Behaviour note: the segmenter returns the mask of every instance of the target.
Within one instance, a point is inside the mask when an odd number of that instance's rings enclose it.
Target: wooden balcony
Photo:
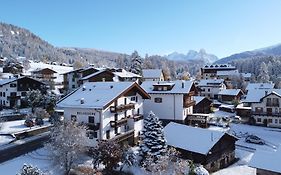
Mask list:
[[[277,103],[266,103],[266,106],[269,107],[279,107],[279,102]]]
[[[13,100],[20,99],[22,97],[20,96],[7,96],[8,101],[9,100]]]
[[[110,121],[110,126],[113,127],[120,127],[122,125],[127,124],[128,118],[122,118],[122,119],[115,121]]]
[[[268,117],[281,117],[281,113],[267,112],[251,112],[251,115],[261,116]]]
[[[140,120],[143,120],[144,116],[141,114],[137,114],[132,117],[134,120],[136,122]]]
[[[185,108],[187,108],[195,105],[195,101],[193,100],[189,101],[184,101],[183,106]]]
[[[121,142],[128,139],[132,138],[133,140],[134,136],[134,129],[121,133],[119,133],[112,139],[115,140],[118,142]]]
[[[128,110],[133,109],[135,108],[135,104],[131,103],[130,104],[115,106],[111,106],[110,109],[111,112],[114,113],[120,112]]]
[[[93,130],[96,131],[100,129],[100,123],[95,123],[97,124],[92,123],[88,123],[87,125],[89,130]]]

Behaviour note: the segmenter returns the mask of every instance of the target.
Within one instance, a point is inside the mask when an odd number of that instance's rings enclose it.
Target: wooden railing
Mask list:
[[[133,139],[134,135],[134,129],[127,131],[119,134],[112,139],[116,140],[117,142],[121,142],[127,139],[132,137]]]
[[[113,113],[115,113],[128,110],[133,109],[135,108],[135,104],[131,103],[129,104],[116,106],[112,106],[110,107],[110,111]]]
[[[128,118],[122,118],[122,119],[115,121],[110,121],[110,126],[113,127],[118,127],[127,123]]]
[[[189,106],[194,106],[195,105],[195,101],[193,100],[189,101],[184,101],[183,107],[186,108],[191,107]]]

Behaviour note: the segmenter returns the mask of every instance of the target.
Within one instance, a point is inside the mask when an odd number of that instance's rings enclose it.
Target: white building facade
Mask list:
[[[182,81],[178,80],[173,82],[164,82],[166,81],[161,82],[145,81],[141,86],[146,90],[151,97],[151,99],[146,99],[144,102],[144,114],[147,115],[151,111],[157,115],[162,121],[168,121],[166,122],[173,121],[184,122],[187,115],[193,113],[193,107],[195,104],[193,97],[195,94],[195,87],[192,81]]]
[[[117,139],[120,142],[136,143],[143,127],[143,101],[150,98],[148,94],[136,83],[130,82],[93,82],[89,83],[85,83],[80,89],[61,100],[57,105],[57,109],[61,109],[64,110],[64,116],[66,120],[73,120],[78,122],[87,124],[89,129],[88,132],[88,136],[91,141],[91,146],[96,145],[99,140]]]
[[[200,90],[199,91],[200,96],[202,96],[213,99],[218,99],[218,95],[220,91],[226,89],[226,86],[223,79],[208,79],[206,80],[200,80],[200,81],[197,86]]]
[[[256,124],[271,127],[276,127],[281,128],[281,104],[280,106],[281,100],[281,89],[274,89],[269,91],[265,91],[265,93],[263,97],[257,102],[255,102],[251,103],[251,116],[253,117]]]

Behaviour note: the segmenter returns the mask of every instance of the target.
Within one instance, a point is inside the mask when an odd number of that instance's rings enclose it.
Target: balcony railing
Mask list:
[[[191,107],[189,106],[194,106],[195,105],[195,101],[193,100],[189,101],[184,101],[183,107],[186,108]]]
[[[115,121],[110,121],[110,126],[113,127],[120,127],[122,125],[127,124],[128,118],[122,118],[122,119]]]
[[[133,138],[134,136],[134,130],[132,129],[133,130],[125,131],[127,132],[116,134],[118,135],[114,137],[113,140],[116,140],[117,142],[121,142],[130,138]]]
[[[132,117],[133,118],[135,122],[143,119],[144,118],[142,114],[137,114]]]
[[[90,130],[94,130],[95,131],[100,129],[100,123],[95,123],[97,124],[91,123],[86,124],[88,125],[88,129]]]
[[[110,109],[111,112],[114,113],[120,112],[128,110],[133,109],[135,108],[135,104],[131,103],[130,104],[115,106],[111,106]]]
[[[251,115],[262,116],[270,116],[277,117],[281,117],[281,113],[267,112],[252,112]]]
[[[13,99],[20,99],[21,97],[22,96],[17,96],[11,95],[13,96],[7,96],[7,98],[8,100]]]
[[[279,107],[279,103],[266,103],[266,106],[271,107]]]

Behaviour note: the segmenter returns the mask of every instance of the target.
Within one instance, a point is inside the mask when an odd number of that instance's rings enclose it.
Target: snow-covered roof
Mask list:
[[[194,105],[196,105],[202,101],[205,97],[201,96],[194,96],[194,99],[196,104]]]
[[[167,141],[167,144],[174,147],[201,154],[206,155],[217,142],[223,137],[225,133],[220,131],[215,131],[207,129],[200,128],[194,127],[189,126],[172,122],[170,122],[164,129],[164,134]]]
[[[246,88],[246,90],[255,89],[273,89],[274,88],[274,84],[272,83],[249,83]]]
[[[162,73],[162,69],[144,69],[142,70],[143,78],[160,78]]]
[[[127,78],[133,78],[138,77],[136,78],[141,78],[141,76],[131,72],[125,71],[127,70],[122,69],[122,72],[118,72],[118,71],[112,73],[114,74],[118,76],[118,77]]]
[[[251,160],[249,163],[249,166],[256,168],[257,168],[274,172],[281,173],[280,159],[281,155],[281,150],[280,148],[275,151],[271,152],[267,151],[267,152],[259,150],[256,151]]]
[[[0,85],[4,85],[17,80],[17,78],[13,77],[14,78],[2,79],[0,81]]]
[[[142,88],[146,90],[147,93],[152,94],[172,94],[170,93],[177,94],[185,94],[189,93],[192,87],[193,83],[192,81],[187,81],[177,80],[175,81],[160,81],[159,83],[154,81],[144,81],[141,85]],[[155,91],[153,90],[155,85],[160,85],[158,86],[165,85],[173,85],[172,89],[171,90],[163,91]],[[182,82],[185,85],[183,86],[182,87]]]
[[[222,84],[224,81],[224,79],[203,79],[199,81],[198,86],[212,86]]]
[[[250,73],[241,73],[241,75],[245,78],[251,78],[252,74]]]
[[[108,105],[109,103],[131,87],[135,86],[133,85],[140,86],[136,83],[132,82],[86,82],[79,89],[63,99],[57,104],[57,107],[67,107],[88,108],[93,108],[102,109]],[[81,104],[81,99],[83,102],[83,104]]]
[[[281,89],[249,89],[246,96],[245,100],[242,101],[248,103],[256,102],[260,102],[260,99],[274,91],[274,92],[280,96],[281,94]]]
[[[86,80],[99,74],[106,71],[107,70],[104,69],[100,70],[97,72],[91,74],[82,78],[81,80]]]
[[[223,95],[236,96],[240,93],[238,92],[241,92],[241,89],[223,89],[219,91],[218,95]]]
[[[236,69],[236,67],[229,64],[215,64],[213,65],[206,65],[201,69],[222,69],[220,70],[225,69]]]
[[[31,60],[29,60],[30,64],[30,68],[24,72],[24,75],[31,75],[31,72],[36,71],[36,70],[41,69],[48,68],[53,70],[58,73],[56,73],[53,75],[57,78],[53,81],[57,82],[61,82],[59,83],[63,82],[63,75],[61,75],[65,73],[73,70],[73,67],[65,66],[56,65],[48,64],[41,62],[35,62]]]
[[[82,78],[81,80],[86,80],[99,74],[103,72],[108,71],[114,75],[115,75],[122,78],[140,78],[141,76],[127,71],[123,69],[121,70],[123,71],[120,71],[112,72],[107,69],[103,68],[99,68],[101,69],[97,69],[100,71],[91,74],[87,76]]]
[[[222,71],[217,71],[217,76],[224,76],[235,75],[239,75],[239,74],[238,70],[231,70],[227,71],[221,70]]]

